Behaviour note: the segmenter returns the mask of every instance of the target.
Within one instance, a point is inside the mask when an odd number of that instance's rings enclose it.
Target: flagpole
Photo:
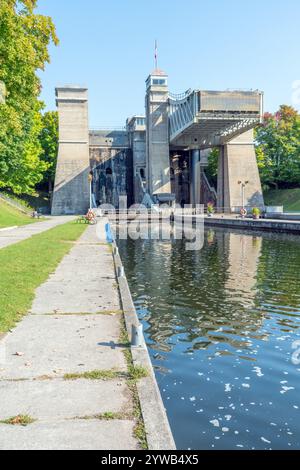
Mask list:
[[[155,42],[155,69],[159,68],[158,67],[158,52],[157,39]]]

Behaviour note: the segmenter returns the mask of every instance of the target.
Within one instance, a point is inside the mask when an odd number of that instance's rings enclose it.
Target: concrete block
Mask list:
[[[5,360],[0,366],[0,379],[11,379],[34,378],[43,376],[60,377],[67,373],[80,373],[86,371],[101,369],[106,369],[126,370],[126,365],[122,349],[119,343],[120,326],[115,317],[102,315],[74,316],[39,316],[29,315],[15,329],[2,340],[2,346],[5,352]],[[23,356],[16,356],[16,352],[22,352]]]
[[[90,417],[107,412],[121,412],[126,409],[130,411],[131,402],[130,397],[130,393],[124,380],[112,380],[106,381],[81,379],[73,381],[66,381],[62,379],[56,379],[52,380],[31,380],[15,382],[0,381],[0,421],[19,415],[27,415],[39,421],[49,421],[76,418]]]
[[[131,450],[138,449],[137,443],[133,436],[134,421],[124,421],[74,420],[72,421],[60,421],[53,423],[41,423],[37,422],[25,427],[4,425],[0,425],[0,450]]]

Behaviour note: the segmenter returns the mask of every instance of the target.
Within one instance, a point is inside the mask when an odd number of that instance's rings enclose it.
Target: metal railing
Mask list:
[[[19,210],[25,214],[31,215],[32,211],[28,206],[28,208],[11,198],[7,195],[2,193],[0,193],[0,199],[1,199],[11,206]]]
[[[205,184],[206,184],[209,191],[213,194],[215,201],[217,201],[217,197],[218,198],[216,189],[211,185],[205,172],[204,170],[203,173],[203,178],[205,182]]]
[[[175,101],[179,101],[183,100],[192,93],[192,89],[188,89],[188,90],[180,94],[177,94],[169,92],[169,97],[170,99]]]
[[[89,130],[90,132],[97,131],[126,131],[126,126],[90,126]]]

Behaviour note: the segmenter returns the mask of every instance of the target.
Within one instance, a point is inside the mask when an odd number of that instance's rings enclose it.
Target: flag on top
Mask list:
[[[157,39],[155,42],[155,67],[157,70],[158,64],[158,52]]]

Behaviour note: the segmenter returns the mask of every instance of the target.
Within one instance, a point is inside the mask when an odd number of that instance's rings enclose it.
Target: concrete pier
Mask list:
[[[254,207],[264,208],[264,200],[257,163],[255,150],[253,130],[249,130],[235,138],[226,144],[220,147],[220,153],[218,169],[218,206],[221,211],[231,212],[238,211],[242,207],[246,207],[250,209]]]
[[[257,219],[247,218],[243,219],[233,215],[223,215],[217,214],[212,217],[204,217],[204,222],[205,226],[220,227],[234,228],[242,230],[264,231],[284,233],[300,234],[300,221],[294,220],[265,219]],[[197,217],[203,217],[201,216],[187,215],[183,217],[187,220],[191,218],[194,223]]]

